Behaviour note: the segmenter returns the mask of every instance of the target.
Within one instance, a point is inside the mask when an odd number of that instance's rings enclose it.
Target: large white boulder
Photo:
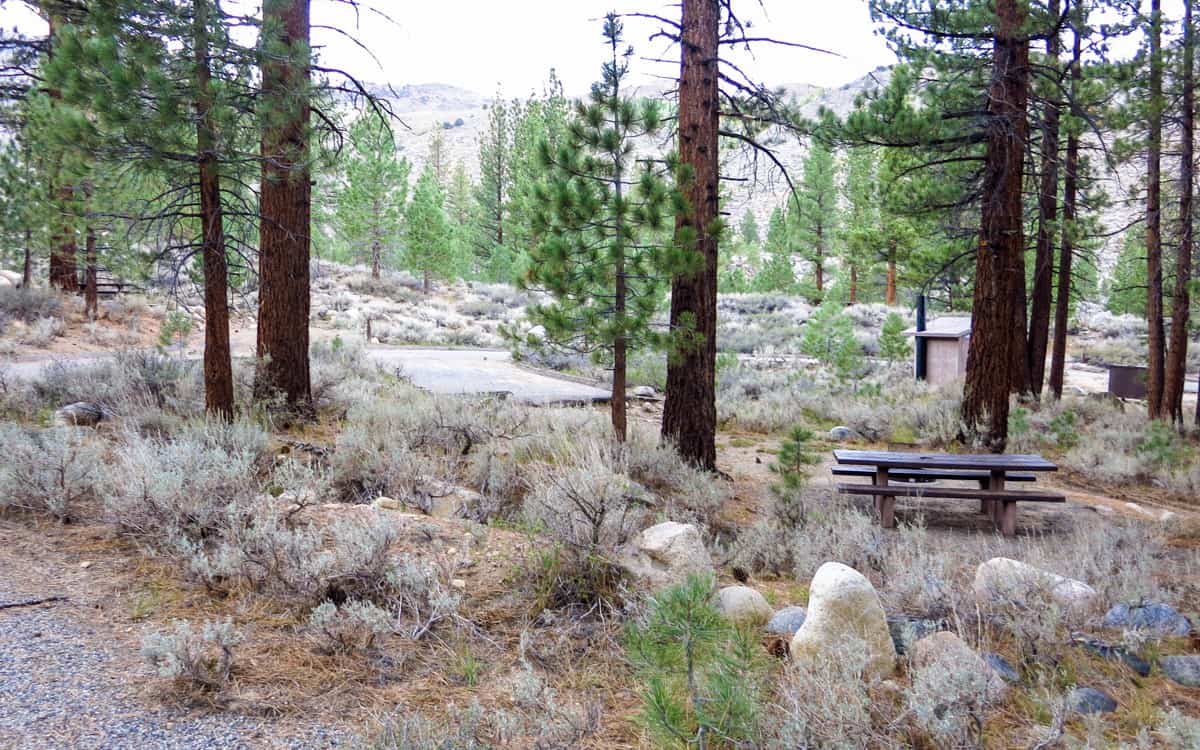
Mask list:
[[[1012,603],[1028,606],[1043,598],[1053,602],[1070,614],[1077,616],[1085,614],[1095,606],[1098,596],[1096,590],[1084,582],[1062,576],[1010,558],[997,557],[980,564],[977,570],[974,582],[975,597],[981,604],[998,603]]]
[[[655,590],[664,588],[684,582],[690,574],[714,575],[715,571],[709,554],[695,525],[667,521],[648,528],[639,533],[622,548],[618,556],[618,564],[626,573]]]
[[[856,570],[838,562],[826,562],[819,568],[810,585],[807,617],[791,641],[791,657],[799,663],[811,662],[818,669],[829,662],[861,664],[864,675],[883,678],[891,674],[895,667],[896,651],[887,625],[885,613],[876,591],[868,579]]]
[[[16,272],[2,269],[0,269],[0,286],[7,284],[14,287],[20,287],[22,280],[22,275]]]
[[[761,593],[754,589],[743,585],[732,585],[721,588],[717,593],[716,605],[721,615],[731,622],[760,625],[770,620],[774,613],[772,608]]]

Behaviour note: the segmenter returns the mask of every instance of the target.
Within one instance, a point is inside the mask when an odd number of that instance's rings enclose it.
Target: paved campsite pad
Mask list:
[[[519,401],[534,404],[606,402],[611,395],[608,391],[523,367],[514,363],[509,352],[495,350],[370,347],[365,351],[371,360],[389,369],[397,369],[417,387],[440,394],[477,394],[502,392]],[[50,360],[32,361],[0,364],[11,376],[29,380],[36,378]],[[99,358],[93,355],[61,358],[73,365],[84,366]]]

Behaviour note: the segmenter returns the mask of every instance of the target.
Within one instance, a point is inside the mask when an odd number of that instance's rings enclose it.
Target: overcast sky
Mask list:
[[[598,76],[603,54],[600,20],[608,10],[639,10],[676,18],[679,10],[667,2],[586,0],[365,0],[356,25],[355,13],[335,0],[312,0],[313,37],[324,62],[374,82],[454,84],[487,95],[501,88],[507,96],[520,96],[541,88],[553,66],[569,92],[581,95]],[[840,85],[895,60],[880,37],[875,35],[864,0],[763,0],[762,7],[753,0],[740,3],[756,34],[823,47],[839,53],[840,57],[768,45],[757,45],[752,58],[738,52],[738,60],[752,77],[770,84],[803,82],[821,85]],[[626,39],[643,59],[662,56],[669,50],[664,40],[647,41],[657,27],[653,21],[627,20]],[[29,34],[45,34],[45,24],[22,4],[10,1],[0,7],[5,28],[17,27]],[[655,75],[673,76],[679,67],[640,60],[634,68],[643,83]],[[354,35],[377,59],[337,33],[316,27],[334,25]],[[376,8],[390,19],[368,10]],[[225,0],[228,8],[238,0]]]

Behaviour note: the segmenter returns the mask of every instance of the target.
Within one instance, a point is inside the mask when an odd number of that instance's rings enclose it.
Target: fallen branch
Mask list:
[[[66,601],[68,597],[59,595],[7,603],[0,603],[0,610],[25,607],[31,606],[35,606],[39,604]]]

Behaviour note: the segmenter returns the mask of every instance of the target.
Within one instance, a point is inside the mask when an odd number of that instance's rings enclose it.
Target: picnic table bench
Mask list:
[[[971,454],[926,454],[882,451],[834,450],[836,462],[833,473],[842,476],[871,476],[872,483],[837,483],[837,490],[842,493],[872,496],[883,528],[895,528],[895,497],[955,498],[980,501],[980,512],[988,514],[1005,536],[1014,536],[1016,528],[1016,507],[1018,502],[1065,502],[1065,496],[1057,492],[1041,490],[1011,490],[1006,488],[1006,482],[1033,482],[1037,472],[1057,471],[1056,465],[1037,455]],[[926,485],[938,480],[978,481],[979,488]]]

